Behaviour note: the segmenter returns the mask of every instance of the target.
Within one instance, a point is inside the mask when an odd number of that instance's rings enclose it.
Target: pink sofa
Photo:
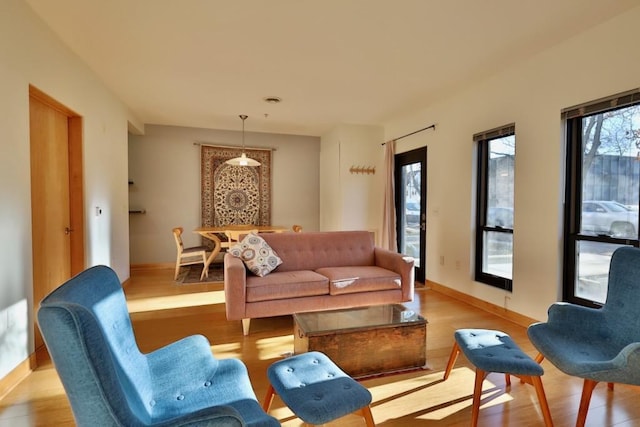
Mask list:
[[[411,301],[414,293],[414,259],[400,254],[374,246],[373,233],[366,231],[337,231],[333,232],[276,233],[260,234],[283,261],[274,271],[263,277],[259,277],[248,271],[242,260],[228,253],[224,257],[224,286],[226,302],[227,320],[242,320],[244,335],[249,333],[250,319],[290,314],[297,312],[314,311]]]

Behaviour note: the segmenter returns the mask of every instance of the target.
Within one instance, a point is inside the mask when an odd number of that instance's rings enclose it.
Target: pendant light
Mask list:
[[[242,120],[242,153],[240,157],[233,158],[226,161],[227,164],[235,166],[251,166],[253,167],[262,165],[257,161],[246,156],[245,151],[245,133],[244,126],[245,120],[249,117],[246,115],[238,115]]]

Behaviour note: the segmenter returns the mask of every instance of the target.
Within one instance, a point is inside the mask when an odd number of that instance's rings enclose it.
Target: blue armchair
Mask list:
[[[598,309],[584,307],[566,303],[555,303],[548,309],[548,322],[532,324],[528,329],[529,338],[541,355],[566,374],[585,379],[576,426],[583,426],[586,420],[589,404],[594,387],[600,382],[640,385],[640,291],[640,248],[623,247],[616,250],[611,257],[609,275],[607,300],[604,306]]]
[[[135,340],[123,290],[115,273],[109,267],[97,266],[87,270],[74,277],[43,299],[38,312],[39,325],[54,365],[61,379],[70,402],[76,423],[81,426],[280,426],[279,422],[264,412],[257,401],[244,364],[238,359],[215,359],[205,337],[198,335],[190,336],[147,354],[141,353]]]

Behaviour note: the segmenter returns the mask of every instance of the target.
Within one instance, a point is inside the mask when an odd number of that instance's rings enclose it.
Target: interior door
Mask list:
[[[398,244],[399,252],[414,257],[415,261],[415,277],[417,281],[424,283],[426,275],[426,198],[426,176],[427,148],[423,147],[412,151],[396,154],[395,159],[396,219]]]
[[[84,267],[84,261],[81,156],[81,119],[36,89],[30,87],[30,148],[33,276],[33,309],[34,317],[42,298]],[[34,319],[36,355],[43,347],[43,341]]]

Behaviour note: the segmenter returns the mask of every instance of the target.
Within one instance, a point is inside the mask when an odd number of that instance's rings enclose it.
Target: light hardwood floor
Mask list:
[[[195,285],[178,285],[173,282],[173,270],[134,271],[125,288],[137,339],[144,353],[191,334],[203,334],[211,341],[213,351],[218,358],[236,357],[242,359],[247,365],[258,400],[262,402],[267,386],[265,372],[268,365],[293,349],[292,324],[291,316],[252,320],[250,336],[242,336],[240,321],[227,322],[224,311],[224,297],[221,284]],[[443,383],[442,376],[451,348],[454,330],[465,327],[496,329],[509,333],[525,352],[533,357],[537,354],[527,338],[525,328],[425,287],[417,288],[414,302],[406,305],[427,317],[427,370],[376,378],[363,381],[373,395],[372,412],[378,426],[469,426],[474,372],[464,357],[460,356],[450,378]],[[0,403],[0,427],[45,426],[73,426],[73,418],[63,389],[52,366],[48,364],[39,368],[12,390]],[[503,374],[490,374],[485,382],[478,426],[544,426],[534,388],[514,380],[510,388],[506,388]],[[612,393],[601,383],[594,392],[587,421],[587,426],[640,426],[640,387],[618,385]],[[555,427],[574,426],[582,385],[581,380],[566,376],[545,362],[544,385]],[[271,410],[284,426],[298,426],[302,423],[276,398]],[[327,425],[334,426],[363,426],[363,419],[350,415]],[[403,349],[398,342],[398,352]]]

